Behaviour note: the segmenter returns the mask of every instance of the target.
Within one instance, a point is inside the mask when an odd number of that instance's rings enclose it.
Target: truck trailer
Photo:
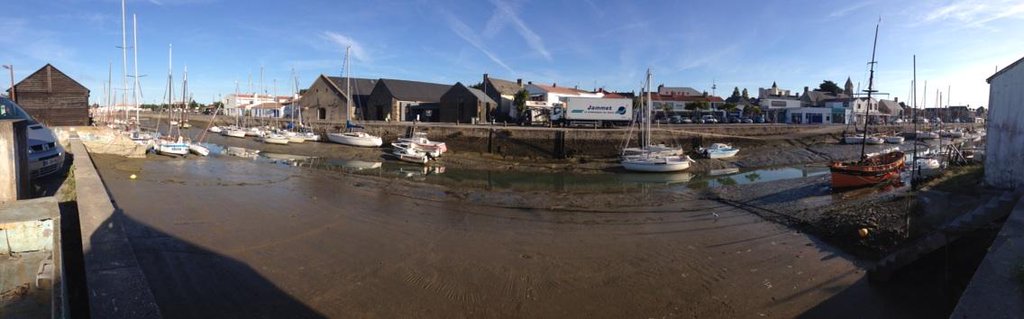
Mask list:
[[[623,126],[628,125],[633,115],[633,100],[625,98],[606,98],[584,97],[565,97],[561,106],[556,106],[552,109],[551,120],[553,124],[564,126],[583,126],[600,127]]]

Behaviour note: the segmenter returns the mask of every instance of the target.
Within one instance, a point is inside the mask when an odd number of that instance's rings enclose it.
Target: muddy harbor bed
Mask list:
[[[921,282],[899,283],[880,290],[867,284],[862,261],[812,237],[733,206],[705,199],[707,190],[676,184],[643,184],[628,191],[525,190],[425,183],[403,178],[344,173],[228,157],[127,159],[97,154],[95,162],[118,208],[122,210],[126,230],[146,276],[161,291],[153,291],[164,316],[271,315],[305,316],[448,317],[452,314],[479,317],[527,316],[646,317],[740,317],[836,314],[847,308],[864,309],[855,316],[941,317],[946,310],[923,307],[943,299],[943,295],[916,293]]]

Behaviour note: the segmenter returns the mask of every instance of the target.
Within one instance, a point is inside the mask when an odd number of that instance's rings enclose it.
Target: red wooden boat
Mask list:
[[[833,188],[851,188],[876,185],[899,178],[900,171],[905,166],[905,153],[898,151],[894,151],[888,153],[872,156],[860,161],[848,162],[834,162],[829,165],[831,173],[831,182]]]

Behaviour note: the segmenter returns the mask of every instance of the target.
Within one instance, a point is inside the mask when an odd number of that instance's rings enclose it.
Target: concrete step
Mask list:
[[[946,225],[905,245],[901,248],[894,251],[879,261],[869,272],[870,280],[886,281],[897,271],[926,255],[956,240],[963,234],[985,226],[999,219],[1006,217],[1010,212],[1009,208],[1020,197],[1020,193],[1010,192],[1005,192],[997,196],[992,197],[983,205],[955,219]]]

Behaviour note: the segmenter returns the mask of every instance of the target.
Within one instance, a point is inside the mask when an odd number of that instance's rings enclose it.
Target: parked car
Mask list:
[[[669,122],[673,124],[682,124],[683,122],[683,118],[680,116],[676,115],[669,117]]]
[[[36,178],[46,176],[58,172],[62,167],[64,163],[65,153],[61,145],[59,144],[55,135],[50,129],[39,123],[14,102],[4,97],[0,97],[0,119],[19,119],[28,121],[27,132],[29,169],[31,177]]]
[[[918,117],[916,121],[919,124],[928,124],[929,122],[929,120],[925,118]]]
[[[695,122],[692,119],[688,118],[683,118],[681,121],[682,124],[691,124]]]
[[[759,117],[754,118],[754,122],[757,123],[765,123],[765,118],[761,116],[757,116]]]
[[[892,121],[892,124],[903,124],[904,122],[904,120],[900,118],[897,118]]]
[[[742,123],[754,123],[754,120],[750,118],[743,118],[742,121]]]
[[[719,122],[717,118],[715,116],[711,115],[705,115],[701,118],[702,122],[702,123],[706,123],[710,124],[713,123],[717,123]]]

